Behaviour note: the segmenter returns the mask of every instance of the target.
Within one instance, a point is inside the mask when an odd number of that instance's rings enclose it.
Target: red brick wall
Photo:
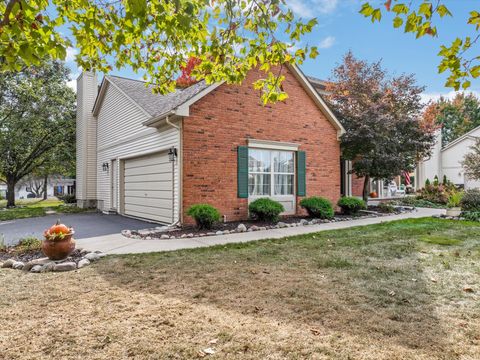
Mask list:
[[[237,146],[247,144],[247,138],[298,143],[299,149],[306,152],[307,194],[327,197],[335,204],[340,196],[340,149],[336,130],[321,112],[293,75],[285,70],[286,79],[283,86],[289,97],[286,101],[272,105],[265,106],[261,104],[259,91],[254,91],[251,84],[261,75],[256,71],[251,71],[243,85],[222,85],[191,106],[189,117],[184,118],[182,135],[183,171],[182,197],[184,214],[193,203],[208,203],[218,208],[222,215],[226,215],[229,221],[246,219],[248,215],[248,200],[237,198]],[[189,223],[193,220],[184,215],[183,221]]]

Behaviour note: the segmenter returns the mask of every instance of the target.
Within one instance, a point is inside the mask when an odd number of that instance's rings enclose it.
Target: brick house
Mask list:
[[[77,79],[77,203],[83,207],[95,207],[105,212],[112,212],[162,223],[192,222],[185,213],[192,204],[207,203],[218,208],[226,221],[247,219],[249,202],[260,197],[270,197],[284,204],[286,215],[300,212],[298,204],[301,197],[314,195],[326,197],[335,203],[341,195],[341,190],[351,188],[345,166],[341,166],[339,137],[345,130],[321,98],[322,82],[315,79],[309,80],[296,66],[288,66],[283,86],[289,97],[286,101],[264,107],[260,101],[260,94],[250,86],[261,74],[253,69],[242,85],[229,85],[222,83],[207,85],[203,81],[165,96],[155,95],[143,82],[114,76],[105,76],[99,88],[95,73],[85,72]]]

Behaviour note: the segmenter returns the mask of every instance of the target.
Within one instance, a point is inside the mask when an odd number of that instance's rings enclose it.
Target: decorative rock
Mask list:
[[[23,269],[24,265],[25,265],[24,263],[20,261],[17,261],[12,264],[12,268],[15,269],[19,270]]]
[[[236,231],[239,232],[245,232],[247,231],[247,227],[243,224],[239,224],[237,227]]]
[[[54,267],[55,267],[55,263],[53,261],[45,264],[44,264],[40,270],[40,273],[50,272],[53,271]]]
[[[258,227],[257,231],[258,230],[265,230],[268,228],[264,227]]]
[[[193,238],[194,236],[194,234],[192,233],[190,233],[188,234],[187,235],[188,238]]]
[[[82,249],[80,252],[80,255],[84,255],[90,252],[90,251],[86,249]]]
[[[33,273],[40,273],[40,272],[43,267],[42,265],[34,265],[29,271]]]
[[[165,234],[162,234],[160,238],[161,239],[170,239],[170,236]]]
[[[252,226],[248,229],[251,231],[257,231],[259,228],[255,225]]]
[[[25,264],[22,270],[26,271],[30,271],[34,266],[39,265],[43,265],[51,261],[49,258],[45,257],[43,258],[35,259]]]
[[[6,260],[3,264],[2,267],[3,268],[12,268],[12,266],[15,262],[15,260],[11,259]]]
[[[301,219],[300,221],[300,225],[302,225],[303,226],[308,225],[308,221],[304,219]]]
[[[176,239],[176,237],[172,235],[171,237],[170,235],[170,239]]]
[[[88,259],[84,258],[79,261],[77,265],[78,269],[80,269],[90,264],[91,263]]]
[[[143,236],[150,235],[151,231],[148,229],[144,229],[142,230],[138,230],[138,234]]]
[[[225,230],[224,232],[223,230],[223,234],[224,234],[227,235],[225,234],[230,234],[230,231],[229,230]]]
[[[209,232],[208,231],[207,236],[212,236],[216,234],[213,232]]]
[[[218,231],[214,234],[217,235],[223,235],[223,231]]]
[[[3,262],[0,262],[0,268],[4,267],[3,266]]]
[[[182,234],[180,238],[185,238],[188,236],[186,234]]]
[[[76,269],[77,267],[76,263],[74,262],[66,262],[64,263],[59,263],[54,265],[53,270],[54,272],[58,272],[71,271]]]
[[[132,235],[130,230],[122,230],[121,234],[126,237],[130,237]]]
[[[85,258],[89,260],[90,261],[96,261],[105,256],[106,256],[105,254],[101,253],[89,253],[85,255]]]
[[[152,237],[150,236],[148,236],[144,239],[148,240],[152,240]]]
[[[287,224],[283,222],[278,222],[277,226],[280,228],[284,228],[288,227],[288,224]]]

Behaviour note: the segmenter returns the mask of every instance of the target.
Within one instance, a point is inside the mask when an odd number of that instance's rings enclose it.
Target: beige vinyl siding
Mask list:
[[[97,80],[95,74],[91,72],[84,72],[77,80],[77,118],[76,116],[77,139],[76,144],[77,150],[76,183],[77,181],[76,198],[84,200],[88,199],[92,200],[96,199],[96,165],[97,135],[96,120],[92,114],[92,110],[97,93]]]
[[[103,102],[97,116],[98,130],[97,175],[97,195],[99,210],[108,211],[112,209],[111,198],[111,171],[102,171],[102,164],[106,162],[111,166],[114,159],[117,167],[117,195],[117,209],[121,209],[123,202],[121,198],[123,177],[123,165],[128,159],[165,151],[174,146],[180,149],[180,131],[167,125],[159,129],[147,127],[141,124],[149,117],[117,89],[109,83]],[[178,160],[174,165],[175,169],[173,182],[174,206],[175,221],[177,222],[180,204],[179,197],[179,165]],[[147,192],[149,198],[154,195]]]

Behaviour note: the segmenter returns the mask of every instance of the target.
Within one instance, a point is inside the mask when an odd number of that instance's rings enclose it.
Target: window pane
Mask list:
[[[273,153],[274,159],[274,172],[287,173],[294,173],[294,159],[293,152],[280,151],[276,151]]]
[[[249,149],[249,172],[270,172],[271,162],[270,156],[270,152],[265,150]]]
[[[294,175],[275,175],[274,177],[275,181],[274,186],[275,195],[293,195],[294,193]]]
[[[261,195],[270,195],[270,189],[271,185],[270,180],[270,174],[249,174],[249,194],[250,196]]]

